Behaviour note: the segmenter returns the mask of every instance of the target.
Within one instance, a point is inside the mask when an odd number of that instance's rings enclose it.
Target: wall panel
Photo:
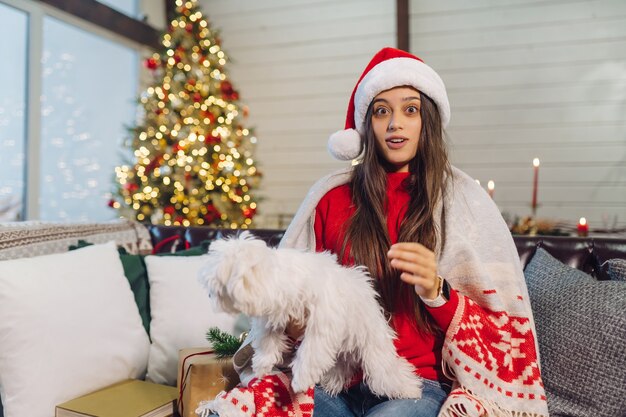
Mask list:
[[[249,106],[250,114],[247,124],[254,127],[258,140],[256,159],[264,176],[261,194],[264,199],[260,204],[257,227],[285,227],[310,187],[316,180],[330,172],[347,165],[333,160],[326,151],[327,138],[332,133],[343,128],[348,99],[361,72],[372,55],[381,48],[395,45],[395,1],[377,1],[271,0],[260,2],[241,0],[211,0],[202,4],[213,26],[221,30],[222,46],[232,60],[227,70],[241,94],[242,102]]]
[[[453,163],[484,184],[491,179],[496,182],[496,202],[504,212],[522,216],[530,213],[533,157],[541,158],[538,216],[573,222],[585,215],[593,228],[616,224],[626,227],[626,2],[619,0],[411,0],[410,5],[411,49],[441,74],[448,88],[453,115],[448,133]],[[258,227],[284,226],[313,182],[330,171],[346,165],[332,160],[325,150],[328,135],[343,126],[348,98],[358,76],[372,54],[383,46],[395,45],[395,1],[267,0],[259,3],[246,0],[212,0],[202,3],[214,27],[221,29],[223,47],[232,59],[228,71],[250,113],[247,125],[254,127],[259,140],[257,159],[264,176]]]
[[[626,225],[626,2],[617,0],[564,1],[482,0],[444,0],[440,1],[412,0],[411,5],[411,49],[439,72],[447,85],[452,109],[452,118],[448,133],[453,163],[486,186],[488,180],[496,182],[495,201],[504,212],[522,216],[530,213],[533,174],[532,159],[538,157],[541,161],[539,181],[539,217],[562,220],[573,224],[582,216],[588,217],[591,228]]]

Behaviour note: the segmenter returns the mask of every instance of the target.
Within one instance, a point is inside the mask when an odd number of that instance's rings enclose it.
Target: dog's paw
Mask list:
[[[336,365],[323,375],[320,385],[322,386],[325,391],[332,395],[336,395],[344,389],[346,385],[349,381],[351,373],[349,369],[345,369],[341,367]]]
[[[291,386],[294,392],[298,393],[299,392],[306,392],[307,390],[315,385],[315,382],[301,378],[298,377],[294,375],[292,379]]]
[[[258,377],[262,377],[271,373],[276,363],[272,358],[265,356],[258,355],[258,350],[253,357],[252,362],[252,367],[254,374]]]
[[[422,380],[417,379],[409,384],[402,387],[402,391],[399,394],[399,398],[421,399],[422,393]]]
[[[320,384],[324,390],[325,391],[332,396],[336,396],[338,394],[344,389],[345,385],[346,384],[342,381],[334,380],[323,380]]]
[[[416,376],[414,376],[409,379],[400,378],[394,381],[370,381],[369,387],[374,394],[381,396],[385,396],[391,399],[420,399],[422,394],[422,380]]]

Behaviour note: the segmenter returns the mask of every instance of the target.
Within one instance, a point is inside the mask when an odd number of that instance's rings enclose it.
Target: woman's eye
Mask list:
[[[419,113],[419,108],[416,106],[410,105],[412,106],[408,106],[406,110],[409,113]]]
[[[376,109],[375,108],[374,114],[377,115],[386,115],[388,112],[386,108],[384,107],[380,107]]]

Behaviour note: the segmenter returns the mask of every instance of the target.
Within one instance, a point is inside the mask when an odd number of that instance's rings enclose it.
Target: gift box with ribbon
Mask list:
[[[232,358],[219,359],[211,348],[203,348],[187,348],[179,350],[179,358],[177,384],[179,395],[178,410],[181,417],[196,417],[195,411],[201,401],[211,400],[222,391],[229,391],[239,383],[239,378],[233,367]]]

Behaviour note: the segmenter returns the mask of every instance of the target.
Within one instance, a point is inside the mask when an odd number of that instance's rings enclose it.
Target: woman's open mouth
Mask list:
[[[395,137],[394,138],[390,138],[385,140],[386,143],[388,148],[393,149],[399,149],[403,147],[408,141],[409,140],[405,138]]]

